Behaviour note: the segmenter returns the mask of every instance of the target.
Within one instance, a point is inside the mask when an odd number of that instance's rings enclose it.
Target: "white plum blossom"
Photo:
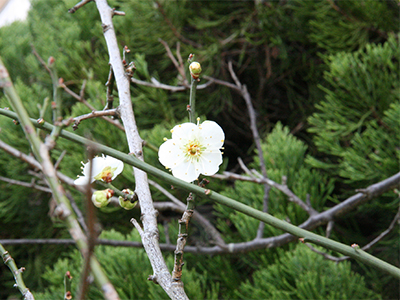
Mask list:
[[[86,185],[95,181],[96,180],[101,180],[107,183],[109,183],[117,177],[123,170],[124,165],[123,162],[117,159],[110,156],[106,156],[102,155],[101,157],[94,157],[92,161],[93,166],[92,169],[92,175],[89,179],[90,166],[89,162],[85,164],[82,161],[82,172],[83,176],[78,175],[78,180],[77,178],[74,182],[75,185]]]
[[[171,130],[172,134],[172,138],[166,141],[160,146],[158,154],[160,163],[172,171],[173,176],[188,182],[196,180],[200,174],[211,176],[217,172],[223,160],[221,151],[224,141],[225,136],[223,130],[216,122],[210,121],[205,121],[201,124],[185,123],[176,126]]]

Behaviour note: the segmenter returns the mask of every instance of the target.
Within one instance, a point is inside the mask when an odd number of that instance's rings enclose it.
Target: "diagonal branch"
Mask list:
[[[232,245],[228,245],[229,252],[239,252],[242,250],[249,251],[264,248],[275,247],[287,243],[296,239],[295,236],[302,238],[306,242],[312,242],[316,244],[349,256],[365,264],[379,269],[390,274],[396,278],[400,278],[400,269],[393,266],[365,252],[356,250],[351,247],[327,238],[309,231],[332,220],[336,217],[346,213],[360,205],[378,196],[399,186],[400,184],[400,172],[383,181],[372,185],[343,202],[328,210],[310,218],[299,226],[296,226],[279,219],[225,196],[205,188],[188,183],[160,170],[157,168],[144,162],[136,157],[124,153],[98,143],[94,143],[100,152],[110,155],[126,163],[142,170],[163,180],[168,183],[187,191],[197,194],[198,196],[231,208],[288,233],[276,237],[257,239],[251,242],[239,243]],[[68,131],[62,130],[60,136],[86,146],[87,139],[79,136]],[[225,251],[218,246],[213,247],[206,247],[204,253],[213,254],[217,254]],[[0,114],[7,116],[13,119],[18,119],[15,113],[4,109],[0,109]],[[47,123],[41,124],[35,123],[36,127],[50,131],[52,130],[53,125]],[[203,249],[200,247],[194,247],[193,252]],[[171,276],[168,272],[165,276]]]

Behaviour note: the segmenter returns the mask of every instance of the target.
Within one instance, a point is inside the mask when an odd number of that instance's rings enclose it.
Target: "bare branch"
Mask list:
[[[41,57],[37,52],[33,44],[31,44],[32,52],[41,64],[46,70],[50,75],[51,72],[49,68],[42,58]]]
[[[247,181],[256,183],[260,184],[264,184],[266,183],[270,186],[275,188],[279,190],[289,197],[288,200],[295,203],[307,212],[310,216],[317,215],[318,212],[309,206],[290,190],[286,185],[280,184],[268,178],[263,178],[259,173],[260,177],[258,178],[245,176],[225,171],[223,174],[224,175],[218,174],[213,175],[212,177],[220,179],[231,180],[229,179]],[[251,173],[255,173],[254,171]]]
[[[82,97],[82,96],[78,95],[71,90],[63,83],[59,85],[64,89],[65,93],[66,92],[76,99],[77,100],[81,102],[86,106],[92,111],[96,111],[97,110]],[[102,116],[103,119],[115,126],[119,129],[125,131],[124,127],[122,126],[118,120],[110,120],[112,119],[105,117],[107,116]]]
[[[93,0],[83,0],[81,1],[73,7],[67,11],[72,14],[73,13],[75,13],[78,9],[82,7],[86,4],[92,1]]]
[[[180,74],[182,78],[182,84],[187,87],[189,88],[189,84],[186,78],[185,68],[184,67],[183,63],[178,63],[178,62],[172,53],[172,52],[168,44],[160,38],[159,37],[159,41],[162,43],[166,50],[168,56],[171,60]],[[181,54],[179,54],[178,59],[180,55]]]
[[[30,183],[17,180],[11,179],[1,176],[0,175],[0,180],[11,184],[13,185],[17,185],[26,187],[31,188],[45,192],[50,193],[52,192],[51,189],[35,184],[35,180]]]
[[[366,251],[367,251],[376,244],[380,241],[392,231],[400,219],[400,205],[399,208],[394,218],[387,229],[380,234],[374,239],[370,242],[361,248],[361,250]],[[340,262],[351,258],[348,256],[344,256],[338,257],[330,255],[322,251],[320,251],[315,248],[308,243],[305,243],[312,251],[317,253],[321,255],[325,258],[336,262]],[[329,222],[328,227],[329,225],[331,222]],[[328,233],[328,228],[327,231]]]
[[[205,75],[203,76],[201,76],[205,79],[217,84],[225,86],[237,91],[237,92],[241,92],[241,88],[233,84],[226,81],[225,81],[218,79]]]
[[[188,299],[185,293],[182,285],[173,284],[172,279],[162,255],[159,245],[158,238],[159,235],[156,216],[157,212],[154,208],[146,173],[138,168],[133,167],[136,185],[135,192],[137,193],[142,213],[143,234],[141,235],[144,248],[148,256],[152,266],[154,274],[153,276],[171,299]],[[96,5],[100,14],[104,35],[109,53],[111,66],[113,70],[118,91],[121,113],[121,118],[124,125],[130,153],[134,155],[140,160],[144,160],[142,147],[143,141],[139,135],[132,106],[130,90],[130,83],[129,79],[125,74],[117,40],[112,21],[112,10],[108,5],[106,0],[96,0]]]
[[[29,155],[27,155],[16,149],[12,147],[0,140],[0,149],[2,149],[13,156],[27,163],[32,167],[39,170],[43,170],[39,162],[33,157]],[[69,177],[58,171],[57,172],[57,177],[63,182],[71,186],[84,193],[85,192],[84,188],[81,187],[83,186],[77,186],[74,184],[74,180]]]
[[[111,109],[99,111],[93,111],[90,113],[76,117],[72,119],[74,123],[72,127],[73,127],[74,130],[76,130],[81,121],[93,118],[109,116],[114,116],[119,117],[119,109],[117,108],[113,109]]]
[[[61,154],[54,165],[54,168],[57,170],[59,166],[59,165],[67,152],[66,150],[63,150]]]
[[[105,85],[107,89],[106,90],[106,96],[107,104],[105,108],[106,109],[112,109],[113,105],[113,100],[114,100],[113,96],[113,92],[115,80],[112,68],[110,65],[110,70],[109,72],[108,79]]]
[[[212,223],[196,210],[195,209],[192,217],[194,221],[204,228],[207,233],[211,236],[213,242],[218,245],[222,248],[226,248],[227,247],[223,239],[218,231],[212,224]],[[175,197],[165,189],[157,183],[149,179],[149,183],[155,187],[172,201],[175,205],[175,207],[171,205],[168,206],[168,209],[183,213],[186,208],[183,202],[182,202]],[[163,203],[161,202],[155,202],[154,204],[156,209],[160,210]]]
[[[164,19],[176,37],[180,39],[181,41],[190,45],[197,48],[201,48],[202,46],[202,45],[188,39],[181,35],[172,23],[168,18],[160,2],[159,1],[155,1],[156,4],[161,13],[164,18]]]
[[[151,82],[143,81],[132,77],[131,80],[133,83],[144,86],[166,90],[173,92],[184,91],[189,89],[191,87],[187,86],[173,86],[161,83],[156,79],[153,77],[151,78]],[[204,89],[211,85],[214,82],[210,81],[209,81],[204,84],[199,85],[198,84],[197,89]]]
[[[279,247],[298,239],[294,236],[286,233],[278,236],[260,239],[254,239],[253,241],[241,243],[232,243],[223,248],[217,245],[212,247],[196,246],[185,246],[185,252],[189,253],[213,255],[231,253],[242,253],[249,252],[254,250]],[[58,244],[73,245],[75,242],[71,239],[59,240],[61,239],[2,239],[0,244],[7,245],[34,244]],[[367,189],[377,196],[386,192],[400,185],[400,172],[393,176],[376,184],[369,186]],[[99,239],[97,243],[103,245],[140,248],[144,245],[138,242],[109,240]],[[367,250],[375,243],[391,232],[400,218],[400,213],[398,212],[389,226],[389,228],[382,233],[370,243],[363,247],[362,250]],[[311,230],[324,223],[323,216],[317,216],[312,217],[313,221],[309,221],[311,218],[299,226],[304,229]],[[173,203],[167,202],[154,202],[158,209],[169,209],[173,210],[179,207]],[[363,194],[358,193],[343,202],[367,201],[372,199]],[[168,243],[169,244],[160,244],[160,248],[164,251],[174,251],[176,246]],[[320,254],[329,259],[333,259],[337,262],[348,258],[347,257],[339,258],[321,252]],[[338,217],[342,214],[334,208],[323,213],[333,214],[332,218]],[[131,220],[131,222],[136,222],[138,230],[143,231],[136,221]]]
[[[188,229],[190,220],[194,212],[194,201],[195,197],[191,192],[187,198],[187,205],[182,217],[179,221],[179,230],[176,248],[174,252],[174,267],[172,273],[172,279],[176,282],[180,282],[182,275],[182,268],[184,264],[183,260],[184,250],[186,243],[188,235]]]

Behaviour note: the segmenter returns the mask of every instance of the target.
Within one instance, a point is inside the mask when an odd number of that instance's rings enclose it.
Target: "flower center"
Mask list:
[[[194,141],[189,141],[185,146],[185,154],[190,158],[199,158],[200,155],[201,157],[202,150],[204,150],[200,143],[196,140],[192,140]]]
[[[104,168],[98,175],[94,177],[94,179],[99,180],[101,180],[107,183],[110,183],[112,180],[113,174],[114,176],[114,170],[115,172],[116,168],[112,168],[109,166],[108,166]]]

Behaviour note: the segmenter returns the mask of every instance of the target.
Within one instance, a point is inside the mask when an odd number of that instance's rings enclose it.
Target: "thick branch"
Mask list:
[[[101,18],[104,35],[109,53],[111,66],[113,70],[119,96],[121,115],[128,141],[129,151],[141,161],[143,161],[142,140],[139,135],[131,103],[129,78],[126,76],[121,57],[119,47],[113,26],[112,19],[113,11],[108,5],[106,0],[97,0],[96,3]],[[162,255],[158,241],[157,213],[154,208],[146,173],[135,167],[134,172],[136,187],[135,191],[138,196],[142,214],[143,232],[142,239],[144,247],[149,258],[157,281],[172,299],[188,299],[183,289],[183,285],[177,285],[172,282],[172,279]]]

